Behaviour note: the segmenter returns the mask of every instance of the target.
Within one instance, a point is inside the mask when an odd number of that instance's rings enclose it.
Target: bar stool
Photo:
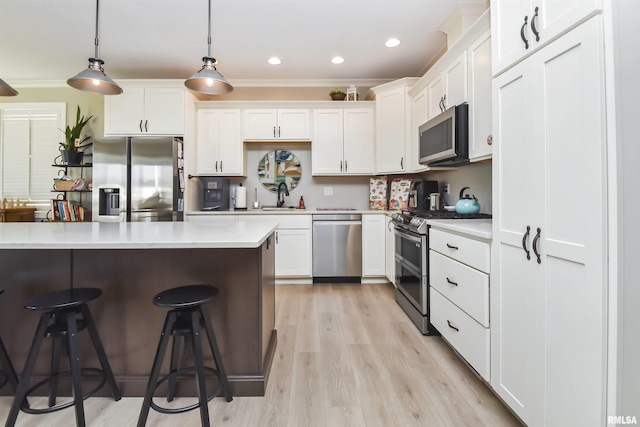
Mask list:
[[[203,427],[210,427],[208,403],[223,390],[228,403],[233,400],[231,391],[205,303],[214,299],[218,292],[215,287],[204,285],[191,285],[169,289],[154,296],[153,301],[155,306],[173,309],[167,313],[146,391],[137,426],[144,427],[147,420],[150,408],[162,413],[169,414],[181,413],[200,408],[201,422]],[[184,372],[195,371],[196,376],[198,403],[181,408],[171,409],[158,406],[153,401],[153,396],[157,387],[168,380],[168,390],[167,401],[172,401],[175,393],[175,385],[176,377]],[[178,370],[178,361],[180,350],[180,340],[185,339],[185,347],[187,338],[191,338],[195,366]],[[201,335],[204,326],[212,356],[216,365],[216,369],[204,367]],[[174,337],[170,363],[170,374],[158,379],[159,373],[170,336]],[[212,373],[218,377],[219,384],[212,394],[207,395],[205,380],[205,372]]]
[[[0,388],[4,387],[8,382],[15,393],[17,389],[18,385],[18,378],[14,368],[11,362],[8,354],[1,338],[0,339],[0,371],[4,377],[0,384]],[[4,289],[0,288],[0,294],[4,293]]]
[[[48,310],[41,315],[9,415],[6,422],[6,427],[14,427],[20,409],[27,413],[36,414],[48,413],[70,407],[75,405],[76,426],[81,427],[85,426],[83,401],[97,392],[105,383],[109,384],[113,397],[117,401],[122,398],[109,364],[87,303],[99,297],[103,292],[96,288],[77,288],[59,291],[32,298],[25,302],[24,307],[31,310]],[[40,348],[45,338],[53,339],[53,349],[51,359],[51,375],[29,389],[29,384]],[[87,328],[102,369],[81,367],[77,334]],[[36,389],[47,382],[49,383],[49,408],[34,409],[22,404],[28,395]],[[56,405],[58,377],[70,375],[72,379],[73,400],[64,404]],[[83,395],[81,372],[90,372],[100,374],[102,381],[92,390]],[[59,364],[64,343],[67,344],[70,368],[69,372],[59,372]]]

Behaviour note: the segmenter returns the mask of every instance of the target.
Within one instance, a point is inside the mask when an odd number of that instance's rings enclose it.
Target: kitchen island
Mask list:
[[[143,396],[162,327],[166,310],[152,305],[153,296],[164,289],[191,284],[209,284],[218,287],[219,295],[208,307],[234,396],[259,396],[264,394],[277,339],[275,323],[274,247],[272,235],[278,223],[270,221],[246,223],[241,221],[230,224],[210,224],[179,222],[133,223],[26,223],[0,224],[0,268],[4,293],[0,298],[0,333],[19,373],[22,369],[40,313],[23,309],[25,299],[52,291],[73,287],[94,287],[102,289],[103,295],[89,305],[118,383],[124,396]],[[99,366],[86,333],[80,335],[83,366]],[[49,373],[48,348],[46,343],[36,366],[34,383]],[[177,393],[194,396],[195,390],[186,380]],[[168,365],[167,354],[164,372]]]

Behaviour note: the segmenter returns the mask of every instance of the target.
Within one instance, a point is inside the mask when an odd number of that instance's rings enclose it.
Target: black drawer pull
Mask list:
[[[526,252],[527,260],[530,260],[530,251],[527,249],[526,244],[527,238],[529,237],[530,231],[530,226],[527,226],[526,232],[523,236],[522,241],[522,246],[524,251]]]
[[[456,330],[454,331],[459,331],[459,329],[457,327],[453,326],[449,320],[447,320],[448,325],[450,328]]]
[[[454,246],[452,245],[447,243],[446,246],[451,249],[457,250],[460,249],[456,246]]]
[[[458,286],[458,283],[456,282],[451,281],[447,276],[446,281],[450,284],[456,286]]]
[[[535,11],[534,15],[532,16],[531,23],[531,27],[534,34],[536,38],[536,41],[540,41],[540,37],[535,25],[535,20],[538,16],[538,12],[539,8],[537,6],[534,11]]]
[[[521,37],[525,45],[525,49],[528,49],[529,45],[524,33],[526,26],[527,28],[528,20],[528,16],[525,16],[524,19],[524,23],[521,28]]]
[[[541,229],[537,227],[537,233],[533,241],[533,251],[537,258],[537,263],[541,265],[541,257],[539,252],[538,251],[538,242],[540,238]]]

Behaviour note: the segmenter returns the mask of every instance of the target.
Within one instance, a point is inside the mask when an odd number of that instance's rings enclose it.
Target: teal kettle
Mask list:
[[[474,214],[480,212],[480,205],[475,196],[474,195],[470,196],[468,194],[464,194],[465,190],[470,189],[470,187],[464,187],[460,190],[459,199],[455,205],[455,209],[457,213],[466,214]]]

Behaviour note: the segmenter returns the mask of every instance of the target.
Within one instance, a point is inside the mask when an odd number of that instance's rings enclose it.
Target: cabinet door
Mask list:
[[[312,246],[311,241],[311,229],[277,229],[276,235],[275,273],[276,277],[311,277],[311,250]]]
[[[375,149],[374,122],[374,113],[373,109],[345,109],[344,112],[344,173],[351,174],[370,175],[374,173],[375,167],[375,158],[374,153]]]
[[[392,283],[395,284],[395,243],[394,226],[391,220],[391,216],[385,216],[385,270],[387,279]]]
[[[397,173],[405,170],[406,113],[406,88],[399,88],[392,91],[376,95],[376,171],[381,174],[386,173]]]
[[[487,31],[469,47],[469,153],[469,157],[471,161],[489,158],[492,152],[491,75],[491,32]]]
[[[445,92],[443,102],[445,109],[467,102],[467,61],[466,52],[458,56],[445,70],[443,74],[445,82]]]
[[[314,136],[312,146],[312,174],[315,175],[330,174],[328,175],[342,174],[344,170],[343,143],[343,109],[322,109],[314,111]]]
[[[534,45],[539,45],[547,42],[553,39],[583,19],[596,12],[602,9],[602,0],[565,0],[561,1],[553,0],[533,0],[530,13],[533,18],[535,15],[535,8],[538,7],[538,13],[529,27],[531,31],[534,25],[540,36],[540,41],[536,42],[533,33],[534,41]]]
[[[195,158],[196,162],[196,174],[201,175],[215,174],[219,173],[220,119],[220,115],[219,110],[212,110],[198,110],[197,115],[197,129],[196,152]]]
[[[310,113],[308,109],[279,109],[277,112],[277,138],[283,140],[309,140],[310,138],[309,123]]]
[[[220,162],[219,166],[221,174],[228,176],[244,176],[244,148],[241,133],[241,113],[239,109],[219,110],[219,156],[218,158]]]
[[[386,276],[385,262],[386,258],[385,245],[385,214],[367,214],[362,216],[362,257],[363,267],[362,265],[363,276]]]
[[[115,96],[104,96],[105,117],[104,130],[105,136],[114,135],[138,135],[144,133],[144,110],[145,106],[144,95],[144,88],[141,87],[137,88],[126,88],[122,94]]]
[[[184,134],[185,112],[184,98],[185,88],[145,88],[145,99],[143,133],[157,135],[180,135]]]
[[[531,0],[511,0],[507,1],[500,1],[492,3],[491,12],[492,50],[492,56],[493,76],[497,74],[533,50],[532,39],[532,33],[529,26],[531,17]],[[522,37],[528,40],[526,48]],[[528,19],[525,25],[525,17]]]
[[[443,112],[443,107],[442,103],[444,102],[445,86],[444,77],[441,73],[428,84],[428,118],[429,120],[433,118],[442,112]]]
[[[277,136],[277,131],[276,127],[277,119],[277,110],[273,109],[248,109],[244,111],[244,140],[275,140]]]

